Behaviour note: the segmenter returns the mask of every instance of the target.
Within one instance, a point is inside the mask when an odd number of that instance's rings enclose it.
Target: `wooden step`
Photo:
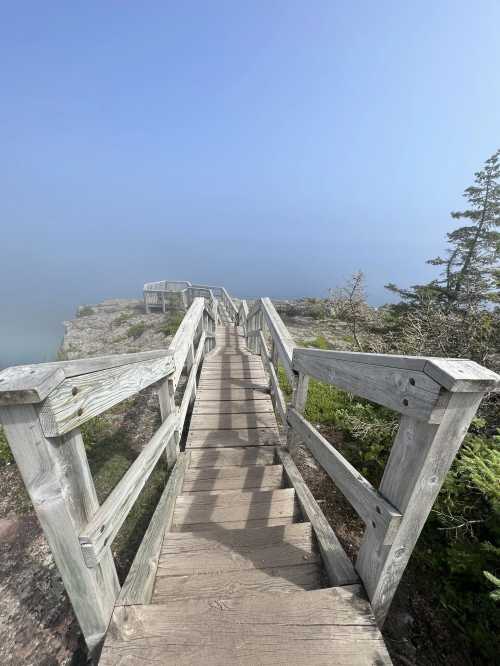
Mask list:
[[[311,523],[299,523],[280,527],[251,528],[228,531],[221,528],[208,531],[202,534],[196,532],[166,533],[158,564],[157,576],[179,576],[227,572],[283,566],[294,566],[306,563],[320,563],[321,559],[316,547]]]
[[[223,388],[198,388],[197,397],[197,403],[207,400],[217,400],[221,401],[232,400],[269,400],[269,392],[267,386],[265,386],[259,390],[248,389],[235,387]]]
[[[174,664],[178,666],[235,666],[274,666],[288,664],[295,666],[384,666],[392,663],[361,586],[348,586],[276,595],[263,593],[256,595],[223,599],[216,603],[211,599],[187,599],[159,605],[139,606],[124,606],[115,608],[100,660],[101,666],[114,666],[118,664]]]
[[[249,447],[245,448],[226,448],[190,449],[190,469],[195,468],[235,466],[272,465],[275,460],[275,454],[274,447]]]
[[[268,387],[267,380],[263,379],[243,378],[200,378],[199,387],[201,389],[221,389],[225,390],[230,389],[247,389],[264,391],[268,391]]]
[[[225,447],[266,446],[280,446],[279,434],[277,428],[262,428],[231,430],[190,430],[188,434],[186,448]]]
[[[184,477],[183,493],[205,491],[217,491],[258,489],[265,490],[280,488],[283,482],[283,469],[281,465],[255,466],[243,467],[239,466],[229,467],[192,468],[187,470]]]
[[[295,492],[292,488],[269,491],[205,493],[201,492],[181,495],[177,498],[173,519],[173,529],[182,526],[201,524],[206,528],[211,524],[232,523],[231,529],[236,528],[236,523],[242,527],[249,527],[256,526],[253,521],[268,521],[272,519],[284,520],[292,523],[300,514],[295,497]]]
[[[291,566],[241,570],[234,572],[173,576],[160,576],[156,577],[152,603],[160,604],[165,602],[193,598],[206,598],[217,599],[253,595],[261,593],[284,593],[301,590],[309,590],[321,588],[323,584],[323,576],[320,564],[304,562],[298,565]]]
[[[254,400],[212,400],[198,399],[195,404],[193,411],[193,415],[206,414],[239,414],[250,413],[273,412],[272,400],[268,397],[266,399]]]
[[[224,429],[234,430],[258,428],[277,428],[277,423],[274,413],[268,412],[262,413],[246,413],[240,414],[236,413],[210,414],[192,414],[190,425],[190,431],[203,430],[226,430]]]

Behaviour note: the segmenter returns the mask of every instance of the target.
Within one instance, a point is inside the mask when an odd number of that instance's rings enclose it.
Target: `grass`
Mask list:
[[[333,349],[333,345],[322,335],[318,335],[315,339],[311,340],[299,340],[297,344],[302,347],[309,347],[326,350]]]
[[[81,430],[94,483],[99,501],[102,504],[139,454],[132,446],[131,437],[125,428],[113,429],[106,417],[96,417],[82,426]],[[113,542],[112,547],[120,580],[124,579],[165,486],[167,471],[163,456],[150,476]],[[126,408],[127,404],[120,405]]]
[[[144,332],[146,330],[146,326],[147,325],[142,322],[133,325],[128,328],[126,334],[127,336],[132,338],[135,340],[139,338]]]
[[[164,322],[160,325],[158,330],[166,336],[173,336],[176,332],[182,321],[184,316],[183,313],[172,313],[167,316]]]

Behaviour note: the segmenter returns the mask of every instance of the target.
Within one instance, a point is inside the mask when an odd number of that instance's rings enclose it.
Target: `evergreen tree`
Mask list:
[[[483,169],[476,173],[474,184],[463,192],[469,206],[465,210],[451,214],[454,219],[465,219],[468,223],[447,234],[449,247],[446,258],[439,257],[429,260],[430,264],[444,267],[441,276],[425,285],[415,285],[409,289],[401,289],[391,283],[385,287],[398,294],[404,302],[399,307],[405,309],[419,307],[423,304],[431,302],[438,307],[443,307],[446,311],[468,309],[479,306],[486,301],[497,300],[500,273],[498,269],[498,260],[500,256],[500,233],[496,230],[500,225],[500,150],[497,150],[485,163]]]

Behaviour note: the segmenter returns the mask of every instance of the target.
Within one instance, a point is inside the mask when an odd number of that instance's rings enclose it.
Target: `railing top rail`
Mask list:
[[[298,371],[305,371],[305,365],[310,375],[321,374],[321,379],[328,381],[319,366],[331,370],[330,383],[335,384],[335,366],[356,370],[356,365],[365,366],[363,372],[367,372],[368,367],[372,367],[374,372],[380,372],[385,369],[408,372],[413,375],[420,374],[427,377],[435,382],[441,387],[451,392],[477,392],[494,390],[500,382],[500,377],[494,372],[469,359],[458,359],[396,355],[328,350],[295,347],[293,351],[293,368]],[[410,386],[415,386],[415,382],[410,382]]]

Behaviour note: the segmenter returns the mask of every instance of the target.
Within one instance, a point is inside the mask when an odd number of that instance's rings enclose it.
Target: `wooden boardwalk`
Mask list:
[[[268,387],[268,379],[259,356],[250,354],[240,331],[231,325],[217,327],[215,351],[205,356],[187,438],[182,486],[163,529],[159,559],[153,563],[155,574],[150,603],[128,605],[125,600],[116,605],[100,659],[102,666],[148,664],[196,665],[325,664],[391,664],[389,656],[360,583],[332,586],[331,556],[328,577],[324,570],[325,554],[317,545],[318,528],[310,522],[315,509],[306,489],[296,486],[293,468],[282,465],[287,454],[279,454],[280,438]]]

